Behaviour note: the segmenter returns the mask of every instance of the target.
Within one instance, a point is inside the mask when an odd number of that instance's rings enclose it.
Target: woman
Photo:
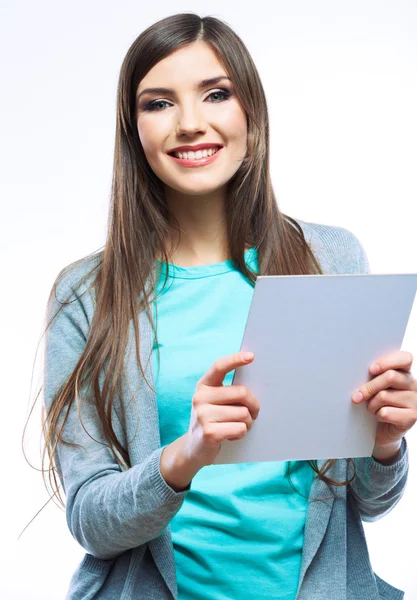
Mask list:
[[[182,13],[159,21],[142,33],[130,47],[121,69],[118,91],[116,142],[111,211],[105,250],[69,265],[57,277],[48,304],[49,325],[46,344],[45,405],[48,413],[43,425],[49,457],[54,462],[66,496],[66,516],[71,533],[87,552],[72,578],[67,598],[241,599],[402,598],[403,594],[373,574],[360,519],[374,520],[392,509],[403,493],[409,467],[405,433],[417,420],[417,385],[411,374],[412,356],[406,351],[379,357],[379,372],[360,390],[379,423],[373,457],[352,461],[338,460],[212,465],[223,441],[244,437],[262,407],[248,388],[231,384],[234,369],[254,360],[239,349],[257,274],[367,273],[369,265],[360,241],[345,228],[308,223],[282,215],[276,204],[269,173],[269,130],[266,102],[259,76],[244,43],[226,24],[214,18]]]

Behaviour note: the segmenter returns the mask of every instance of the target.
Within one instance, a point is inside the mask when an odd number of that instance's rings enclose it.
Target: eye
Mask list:
[[[219,101],[227,100],[232,94],[229,90],[222,88],[221,88],[210,93],[209,96],[206,97],[208,98],[219,95],[223,98]]]
[[[230,98],[232,94],[230,90],[222,88],[213,91],[205,98],[207,99],[220,96],[220,100],[215,100],[212,102],[216,103],[224,101]],[[162,100],[155,100],[145,105],[144,110],[149,111],[159,111],[164,110],[165,106],[163,105],[169,104],[168,101],[160,99]]]
[[[144,110],[149,111],[156,111],[160,110],[157,108],[157,106],[168,102],[164,100],[157,100],[151,102],[144,107]]]

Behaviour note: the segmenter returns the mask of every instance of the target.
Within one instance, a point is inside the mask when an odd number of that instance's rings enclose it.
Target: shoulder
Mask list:
[[[351,231],[343,227],[304,221],[300,219],[294,219],[302,229],[305,238],[311,249],[320,263],[325,273],[354,274],[365,274],[370,272],[370,268],[369,261],[364,248],[359,238]]]
[[[95,298],[93,284],[102,261],[103,251],[88,255],[69,264],[63,267],[56,276],[49,294],[47,312],[48,316],[51,317],[59,311],[63,310],[69,319],[79,322],[83,322],[87,330],[91,322],[95,307]]]
[[[99,252],[85,256],[63,267],[56,276],[54,283],[57,293],[58,300],[62,301],[66,301],[68,296],[80,295],[90,288],[101,264],[102,260],[103,252]]]

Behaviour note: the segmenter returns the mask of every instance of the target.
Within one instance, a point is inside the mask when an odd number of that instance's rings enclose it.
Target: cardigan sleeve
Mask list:
[[[177,493],[165,482],[160,471],[160,456],[163,448],[158,447],[141,463],[127,469],[122,469],[106,442],[95,404],[84,386],[80,386],[78,396],[69,409],[67,405],[61,413],[58,423],[59,428],[63,421],[63,414],[69,413],[61,434],[65,441],[80,445],[72,446],[58,442],[54,461],[66,499],[66,519],[71,534],[88,553],[100,559],[111,559],[127,550],[143,544],[157,537],[163,531],[180,508],[189,488]],[[62,305],[53,292],[48,302],[47,313],[48,320],[56,314],[46,333],[45,342],[44,399],[45,409],[49,410],[53,404],[55,396],[64,386],[81,357],[87,341],[89,327],[87,313],[80,296],[75,294],[70,303]],[[119,440],[123,442],[124,433],[118,420],[114,420],[113,425]],[[65,282],[56,288],[61,292],[73,290]]]
[[[408,475],[408,446],[404,436],[401,446],[399,456],[394,464],[388,465],[381,464],[372,457],[362,457],[354,459],[356,470],[356,477],[350,485],[351,492],[356,501],[362,520],[370,522],[377,520],[385,515],[397,504],[404,492]],[[356,244],[356,262],[358,274],[370,274],[370,269],[369,261],[363,246],[355,235],[351,235]]]
[[[399,457],[394,464],[388,465],[381,464],[372,457],[355,458],[356,476],[349,487],[356,502],[362,520],[370,522],[375,521],[384,516],[393,509],[404,493],[408,475],[408,448],[405,436],[401,445]]]

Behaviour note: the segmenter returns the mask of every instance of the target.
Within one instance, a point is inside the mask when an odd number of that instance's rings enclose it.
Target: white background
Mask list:
[[[374,273],[416,273],[417,61],[417,3],[403,0],[275,1],[270,8],[266,1],[152,2],[98,0],[65,2],[14,1],[3,6],[0,30],[2,87],[1,102],[1,254],[2,411],[1,432],[3,467],[0,506],[2,542],[0,546],[0,598],[63,600],[71,576],[85,552],[70,536],[63,513],[50,501],[17,542],[19,533],[48,499],[40,473],[27,466],[21,451],[21,432],[39,384],[43,345],[35,356],[43,325],[47,297],[57,273],[63,266],[104,246],[113,154],[117,82],[120,66],[130,44],[150,24],[175,12],[192,11],[225,19],[243,39],[257,64],[267,94],[271,124],[271,171],[281,211],[307,221],[343,226],[356,234],[365,247]],[[408,488],[399,505],[384,519],[365,526],[371,558],[376,573],[407,592],[406,599],[417,599],[416,566],[417,430],[408,435],[412,457]],[[39,468],[39,403],[30,424],[28,450],[32,462]],[[415,318],[402,347],[417,356],[417,330]]]

